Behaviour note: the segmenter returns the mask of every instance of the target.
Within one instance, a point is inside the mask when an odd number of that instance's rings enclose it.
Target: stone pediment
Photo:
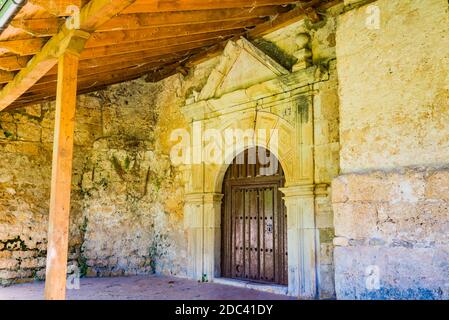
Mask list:
[[[271,80],[283,75],[289,74],[290,72],[247,40],[242,38],[237,41],[229,41],[218,64],[211,73],[205,85],[195,101],[201,101],[220,97],[227,93],[242,89],[248,88],[256,84]]]

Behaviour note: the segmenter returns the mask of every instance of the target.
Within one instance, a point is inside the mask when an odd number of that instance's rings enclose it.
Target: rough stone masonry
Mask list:
[[[378,29],[366,29],[366,6],[339,16],[337,32],[337,65],[339,77],[340,111],[340,137],[341,143],[340,160],[342,175],[333,181],[333,203],[336,238],[335,258],[337,298],[449,299],[449,170],[449,11],[447,0],[401,1],[381,0],[373,3],[379,9],[381,20]],[[367,290],[365,283],[370,265],[377,268],[380,280],[379,290]]]
[[[315,24],[305,21],[288,26],[254,42],[257,47],[288,70],[292,69],[299,58],[304,66],[319,66],[329,77],[311,88],[313,105],[313,157],[315,193],[315,209],[318,297],[344,299],[449,299],[449,8],[446,0],[380,0],[376,1],[350,1],[329,9],[321,22]],[[147,83],[144,78],[112,86],[102,91],[79,96],[77,106],[69,247],[69,273],[79,272],[81,276],[113,276],[157,273],[187,277],[187,235],[183,225],[186,181],[181,169],[170,162],[171,131],[189,126],[181,111],[187,99],[203,88],[211,72],[221,60],[219,56],[196,66],[185,76],[178,74],[158,83]],[[4,285],[44,278],[45,272],[54,116],[54,103],[44,103],[0,114],[0,284]],[[304,49],[310,50],[310,60],[298,55],[298,43],[303,41],[305,33],[310,41]],[[372,12],[378,12],[380,19],[378,29],[366,24]],[[269,92],[271,88],[261,86],[259,90]]]

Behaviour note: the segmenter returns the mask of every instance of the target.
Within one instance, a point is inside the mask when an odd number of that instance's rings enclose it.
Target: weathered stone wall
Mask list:
[[[79,270],[82,275],[95,276],[126,275],[155,272],[186,276],[186,244],[183,226],[183,201],[184,187],[180,172],[169,161],[170,143],[169,138],[172,129],[186,126],[178,108],[184,103],[184,97],[192,91],[194,85],[203,82],[209,68],[206,62],[185,79],[175,76],[156,84],[146,83],[143,79],[113,86],[106,90],[79,97],[76,118],[70,233],[70,253],[69,272]],[[33,279],[41,279],[45,276],[46,245],[49,204],[54,116],[54,103],[49,103],[0,114],[0,278],[2,284]]]
[[[187,244],[183,221],[184,193],[185,182],[179,169],[171,164],[169,158],[170,148],[175,143],[168,140],[173,129],[188,128],[180,109],[193,91],[200,91],[219,58],[214,58],[192,69],[186,77],[177,75],[156,84],[146,83],[143,79],[113,86],[105,90],[78,97],[73,174],[70,246],[70,273],[76,269],[89,276],[109,276],[156,272],[185,276],[187,272]],[[0,273],[2,284],[45,276],[46,240],[51,164],[54,104],[45,104],[0,114]],[[330,196],[330,183],[339,172],[338,95],[335,56],[335,19],[330,17],[318,25],[298,23],[265,37],[256,45],[289,70],[295,62],[296,38],[299,33],[308,33],[311,37],[310,48],[313,53],[312,62],[329,71],[329,78],[310,87],[313,97],[315,142],[314,157],[316,192],[315,208],[318,231],[317,235],[319,292],[321,298],[334,297],[333,239],[334,235],[333,218]]]
[[[449,98],[449,24],[448,3],[444,0],[420,0],[390,1],[383,0],[372,3],[378,7],[380,15],[380,28],[372,30],[367,27],[366,22],[370,15],[366,10],[366,6],[346,13],[340,17],[337,35],[338,71],[340,82],[341,116],[341,170],[346,173],[366,170],[391,169],[404,166],[433,165],[438,166],[448,162],[449,154],[449,111],[447,102]]]
[[[368,11],[367,6],[347,12],[339,18],[337,30],[337,62],[340,87],[341,170],[345,174],[333,181],[333,202],[336,239],[335,260],[337,297],[344,299],[398,298],[403,299],[449,299],[449,243],[447,233],[449,223],[448,188],[449,174],[444,168],[449,166],[449,24],[448,2],[444,0],[378,0]],[[368,28],[372,16],[376,11],[380,13],[380,29]],[[378,273],[380,282],[378,287],[375,280]]]

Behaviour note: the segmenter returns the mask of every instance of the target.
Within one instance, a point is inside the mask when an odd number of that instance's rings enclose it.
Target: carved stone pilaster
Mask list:
[[[197,280],[210,281],[215,277],[220,276],[220,255],[221,233],[220,229],[221,219],[221,202],[224,195],[213,193],[193,193],[186,195],[185,211],[184,222],[188,237],[188,245],[189,267],[188,265],[189,276]]]
[[[304,299],[315,299],[317,294],[316,257],[316,236],[315,217],[314,194],[314,185],[304,185],[302,186],[294,186],[280,189],[284,194],[284,199],[287,210],[287,224],[288,248],[288,266],[289,294]]]

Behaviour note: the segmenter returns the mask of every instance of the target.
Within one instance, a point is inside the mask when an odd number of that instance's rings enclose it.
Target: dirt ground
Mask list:
[[[237,300],[283,300],[292,299],[291,297],[231,286],[211,283],[199,283],[192,280],[161,276],[136,276],[132,277],[106,278],[85,278],[81,279],[79,289],[73,289],[67,290],[67,299],[70,300]],[[31,283],[19,284],[7,287],[0,288],[0,300],[36,300],[43,299],[44,295],[44,282],[35,282]]]

